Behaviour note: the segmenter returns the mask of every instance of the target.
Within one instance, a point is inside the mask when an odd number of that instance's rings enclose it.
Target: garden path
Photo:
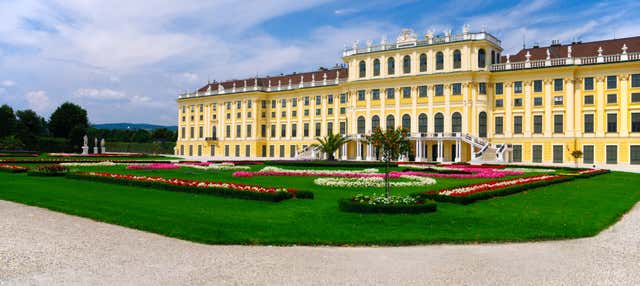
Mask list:
[[[405,247],[279,247],[257,246],[218,246],[198,244],[55,212],[0,200],[0,285],[431,285],[640,285],[640,204],[635,207],[619,222],[595,237],[575,240],[523,243],[461,245],[436,245]]]

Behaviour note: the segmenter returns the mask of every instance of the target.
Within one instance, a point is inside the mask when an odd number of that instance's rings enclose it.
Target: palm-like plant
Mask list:
[[[370,144],[382,153],[382,159],[385,163],[385,178],[386,194],[388,198],[390,195],[389,172],[390,162],[397,159],[401,155],[409,155],[409,148],[408,130],[400,128],[396,129],[390,128],[384,131],[377,127],[372,134],[365,137],[365,141]]]
[[[343,145],[351,141],[347,137],[339,134],[328,134],[328,136],[315,138],[319,144],[313,144],[312,147],[317,147],[321,151],[327,154],[327,159],[334,162],[335,158],[334,153]]]

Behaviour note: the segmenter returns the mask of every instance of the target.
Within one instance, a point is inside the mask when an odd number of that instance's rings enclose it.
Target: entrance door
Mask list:
[[[437,144],[433,144],[431,149],[432,155],[432,160],[430,161],[437,161],[437,152],[438,146]]]
[[[452,144],[451,147],[452,148],[451,151],[451,161],[455,161],[456,155],[456,144]]]

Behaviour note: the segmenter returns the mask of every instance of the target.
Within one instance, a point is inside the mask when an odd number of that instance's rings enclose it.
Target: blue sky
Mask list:
[[[139,122],[165,124],[176,124],[176,100],[178,92],[195,89],[208,81],[310,70],[339,63],[342,48],[355,40],[379,42],[383,36],[394,40],[401,28],[411,28],[421,37],[430,28],[439,33],[448,28],[458,34],[464,24],[469,24],[474,32],[486,25],[488,31],[501,39],[506,54],[515,53],[521,48],[524,40],[527,46],[537,43],[545,45],[556,39],[566,43],[576,39],[586,41],[640,35],[640,1],[572,1],[550,0],[510,1],[379,1],[282,0],[272,1],[206,1],[186,0],[174,1],[0,0],[0,104],[9,104],[18,109],[30,108],[47,117],[61,102],[70,101],[81,105],[89,111],[90,120],[95,123],[116,122]]]

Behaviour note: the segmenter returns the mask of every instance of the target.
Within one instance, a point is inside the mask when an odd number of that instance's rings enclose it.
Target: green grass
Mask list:
[[[457,243],[559,239],[593,236],[616,221],[640,199],[640,175],[617,172],[541,188],[512,195],[479,202],[465,206],[438,202],[438,212],[415,215],[356,214],[338,211],[338,200],[359,193],[382,193],[383,189],[361,189],[357,190],[331,189],[314,185],[312,177],[264,177],[236,178],[231,176],[231,171],[214,172],[187,168],[159,171],[127,170],[121,166],[78,169],[193,179],[202,179],[312,190],[316,195],[314,200],[291,200],[275,203],[224,198],[208,195],[171,192],[103,183],[81,181],[62,178],[30,177],[24,174],[0,173],[0,199],[8,200],[183,239],[212,244],[337,245],[399,245],[441,243]],[[405,194],[461,184],[460,179],[438,179],[436,185],[418,189],[402,188],[394,190],[394,194]],[[469,184],[484,181],[479,179],[466,179],[461,181]],[[251,166],[255,170],[263,166]]]

